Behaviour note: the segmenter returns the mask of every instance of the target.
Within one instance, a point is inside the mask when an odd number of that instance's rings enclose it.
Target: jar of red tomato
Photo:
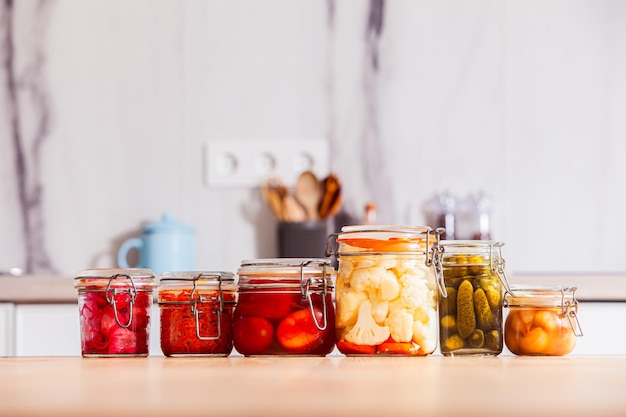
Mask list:
[[[150,313],[153,299],[153,289],[155,285],[155,277],[152,271],[148,269],[130,268],[132,269],[92,269],[79,272],[73,280],[78,291],[81,337],[81,351],[83,357],[108,357],[149,356],[149,346]]]
[[[341,233],[329,236],[327,253],[338,257],[339,266],[336,283],[336,341],[338,350],[347,355],[425,356],[436,350],[438,329],[437,314],[438,291],[445,295],[441,265],[441,252],[440,239],[443,229],[434,230],[428,227],[362,225],[364,226],[344,226]],[[333,238],[336,238],[336,247],[332,248]]]
[[[245,356],[262,355],[301,355],[324,356],[330,353],[334,348],[334,327],[333,278],[336,273],[329,260],[319,259],[282,258],[243,261],[238,271],[239,281],[239,300],[235,310],[233,328],[234,346],[237,351]]]
[[[158,291],[158,301],[160,312],[160,324],[161,348],[165,356],[228,356],[232,350],[232,320],[237,297],[237,287],[233,273],[227,272],[166,272],[161,275]]]
[[[578,308],[578,302],[575,297],[576,287],[550,286],[535,286],[511,285],[510,292],[506,294],[504,304],[509,310],[505,323],[504,335],[507,348],[516,355],[543,356],[564,356],[571,352],[576,344],[576,338],[583,335],[577,316]]]

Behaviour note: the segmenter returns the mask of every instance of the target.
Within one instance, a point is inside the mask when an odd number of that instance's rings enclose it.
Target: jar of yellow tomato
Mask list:
[[[336,255],[339,264],[336,285],[336,313],[335,322],[337,350],[346,355],[424,356],[433,352],[437,345],[437,307],[438,291],[444,291],[440,257],[441,249],[439,242],[443,229],[435,230],[425,227],[363,225],[343,227],[341,233],[329,236],[326,255]]]
[[[582,331],[577,317],[578,303],[575,296],[576,287],[548,286],[530,286],[512,285],[505,297],[505,307],[510,308],[505,324],[505,342],[508,349],[516,355],[530,355],[561,356],[566,355],[574,349],[577,337],[582,336]]]

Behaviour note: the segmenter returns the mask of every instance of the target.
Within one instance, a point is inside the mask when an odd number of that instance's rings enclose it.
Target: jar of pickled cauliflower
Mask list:
[[[504,305],[510,309],[505,322],[504,336],[507,348],[516,355],[552,356],[564,356],[571,352],[576,344],[576,338],[583,335],[577,316],[578,308],[578,302],[575,297],[576,287],[548,286],[533,286],[511,285],[511,293],[506,293]]]
[[[504,244],[500,242],[473,240],[445,240],[440,243],[444,249],[442,263],[446,293],[446,297],[439,298],[439,332],[441,353],[445,356],[460,355],[499,355],[503,348],[503,285],[508,288],[504,270],[505,261],[502,257],[501,248]]]
[[[155,285],[155,276],[150,269],[131,268],[129,269],[92,269],[79,272],[74,279],[74,284],[78,291],[78,298],[81,340],[82,357],[110,357],[149,356],[149,346],[150,315],[153,297],[153,289]]]
[[[160,343],[164,355],[169,357],[184,356],[228,356],[233,349],[232,334],[232,320],[237,297],[237,288],[233,272],[167,272],[162,274],[158,288],[158,302],[160,313]]]
[[[335,313],[333,301],[333,280],[335,271],[328,259],[282,258],[280,259],[264,259],[243,261],[238,271],[239,281],[239,299],[234,313],[233,330],[234,347],[240,353],[246,356],[267,355],[280,355],[325,356],[334,349],[334,327]]]
[[[440,263],[441,248],[439,242],[443,229],[434,230],[428,227],[382,226],[343,226],[341,233],[329,237],[326,253],[336,255],[339,264],[336,283],[336,341],[338,350],[345,355],[405,355],[424,356],[433,352],[437,345],[437,307],[438,291],[444,291]]]

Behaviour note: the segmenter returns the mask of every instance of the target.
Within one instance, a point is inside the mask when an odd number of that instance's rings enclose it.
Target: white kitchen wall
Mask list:
[[[203,145],[212,140],[302,140],[328,138],[332,168],[343,181],[347,208],[359,216],[366,202],[376,202],[381,223],[425,223],[421,205],[436,192],[446,190],[459,196],[482,189],[491,195],[495,207],[493,236],[506,242],[505,253],[511,271],[624,271],[626,264],[619,243],[625,227],[626,197],[621,181],[625,178],[626,112],[626,3],[607,0],[410,1],[284,0],[137,0],[47,1],[23,0],[0,6],[0,161],[0,267],[23,266],[33,273],[71,274],[89,267],[113,266],[118,245],[167,210],[198,231],[198,268],[234,270],[242,259],[275,256],[275,221],[261,199],[258,189],[208,187],[203,181]]]

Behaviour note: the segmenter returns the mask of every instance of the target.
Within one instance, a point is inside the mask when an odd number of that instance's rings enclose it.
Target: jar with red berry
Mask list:
[[[233,272],[206,272],[168,272],[161,274],[158,290],[158,302],[160,313],[160,323],[161,349],[166,357],[187,356],[228,356],[232,350],[232,320],[237,298],[237,288]]]
[[[239,281],[239,299],[234,313],[233,332],[234,347],[241,354],[246,356],[267,355],[286,355],[325,356],[334,350],[335,324],[333,297],[333,282],[335,271],[328,259],[319,259],[280,258],[282,259],[264,259],[243,261],[238,271]]]
[[[81,352],[83,357],[127,357],[131,356],[146,357],[149,353],[150,314],[153,298],[153,289],[155,285],[155,275],[150,269],[130,268],[128,269],[93,269],[81,271],[73,279],[78,292],[78,299],[81,336]]]

